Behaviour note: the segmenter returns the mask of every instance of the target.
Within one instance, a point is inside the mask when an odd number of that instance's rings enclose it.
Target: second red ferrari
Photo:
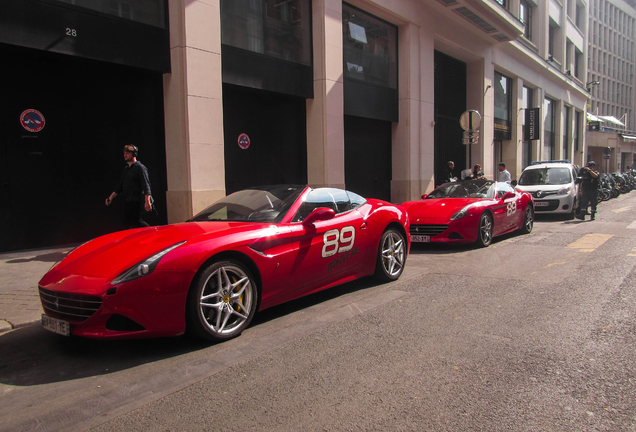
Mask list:
[[[470,181],[444,183],[427,195],[423,195],[422,200],[406,202],[402,204],[409,214],[411,241],[415,243],[441,242],[446,243],[475,243],[482,248],[490,245],[494,237],[517,230],[525,234],[529,233],[533,230],[534,210],[532,196],[527,192],[522,192],[506,183],[487,180],[469,180]]]

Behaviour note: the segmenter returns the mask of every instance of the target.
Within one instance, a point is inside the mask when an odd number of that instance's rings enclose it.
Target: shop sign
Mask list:
[[[540,123],[539,114],[540,116],[539,108],[526,108],[525,111],[525,119],[523,131],[523,141],[540,140]]]
[[[494,118],[494,140],[510,140],[511,138],[510,122],[506,121],[506,120]]]
[[[26,109],[20,116],[20,122],[23,127],[28,131],[33,132],[39,132],[44,128],[45,124],[45,119],[43,115],[39,111],[32,109]]]
[[[238,138],[238,144],[241,149],[245,149],[249,148],[250,144],[250,139],[248,135],[244,133],[241,133]]]

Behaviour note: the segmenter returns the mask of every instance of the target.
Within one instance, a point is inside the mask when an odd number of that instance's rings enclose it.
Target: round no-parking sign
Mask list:
[[[20,122],[23,127],[28,131],[33,132],[39,132],[44,128],[45,122],[44,116],[38,111],[33,109],[26,109],[20,116]]]
[[[241,133],[238,138],[238,144],[241,149],[247,149],[250,145],[250,139],[248,135],[244,133]]]

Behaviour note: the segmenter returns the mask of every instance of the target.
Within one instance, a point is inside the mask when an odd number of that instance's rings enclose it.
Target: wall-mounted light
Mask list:
[[[552,54],[549,55],[547,60],[550,62],[554,61],[554,58]]]
[[[565,74],[569,76],[571,76],[571,70],[566,70]]]
[[[591,91],[591,86],[601,85],[599,81],[590,81],[592,82],[587,82],[586,85],[587,92],[590,93]]]

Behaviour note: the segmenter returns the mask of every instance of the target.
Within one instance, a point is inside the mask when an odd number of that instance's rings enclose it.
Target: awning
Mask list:
[[[590,113],[587,113],[587,120],[590,121],[594,121],[603,122],[603,120],[597,116],[594,115]]]
[[[621,134],[621,137],[622,135],[623,139],[628,140],[632,140],[636,141],[636,136],[628,135]]]
[[[598,116],[601,120],[625,127],[625,124],[623,123],[619,120],[612,116]]]

